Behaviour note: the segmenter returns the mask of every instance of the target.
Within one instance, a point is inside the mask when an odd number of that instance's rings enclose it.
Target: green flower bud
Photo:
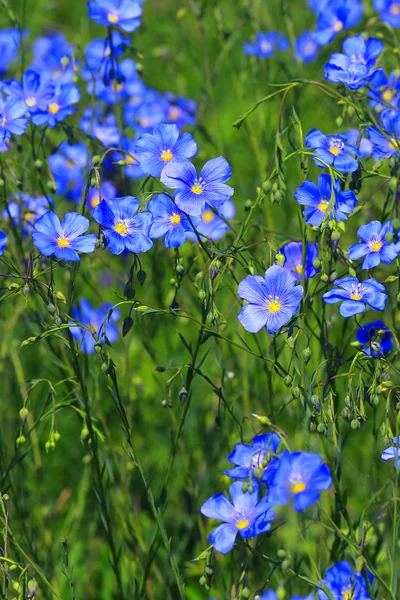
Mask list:
[[[101,157],[98,155],[94,155],[92,159],[92,165],[95,166],[99,164],[101,160]]]
[[[241,590],[241,595],[239,596],[245,600],[248,600],[250,598],[251,594],[251,592],[249,588],[246,587]]]
[[[317,427],[317,432],[322,434],[325,433],[325,425],[324,427],[323,423],[319,423]]]
[[[197,294],[197,296],[200,301],[204,301],[206,297],[206,292],[203,290],[199,290]]]
[[[329,276],[325,273],[324,272],[321,276],[321,280],[326,283],[327,282],[329,281]]]
[[[354,430],[360,427],[360,424],[358,420],[357,419],[353,419],[350,424],[351,428]]]
[[[287,559],[283,561],[281,567],[283,571],[285,571],[290,568],[291,564],[290,560],[287,560]]]
[[[56,308],[54,304],[50,303],[49,303],[46,308],[49,313],[52,314],[56,311]]]
[[[313,265],[315,269],[319,269],[321,267],[321,263],[322,264],[320,259],[316,258],[313,262]]]
[[[212,576],[214,572],[214,568],[213,565],[209,564],[205,566],[205,570],[204,568],[206,574],[211,577]]]
[[[42,160],[38,159],[36,161],[35,159],[34,165],[37,170],[39,170],[43,167],[43,163]]]
[[[176,272],[181,275],[182,274],[184,273],[185,269],[183,265],[182,264],[178,264],[177,266],[176,264]]]
[[[25,421],[29,413],[28,409],[24,407],[20,409],[19,414],[21,421]]]
[[[16,444],[18,447],[22,445],[26,442],[26,439],[24,435],[20,435],[16,440]]]
[[[199,579],[199,584],[204,587],[207,582],[207,580],[205,576],[203,574]]]
[[[263,191],[267,194],[270,193],[271,189],[272,189],[272,185],[270,181],[271,180],[267,180],[263,182],[262,187]]]
[[[251,200],[249,199],[247,199],[244,204],[244,209],[247,213],[252,207],[252,203],[253,204]]]
[[[281,252],[277,253],[275,257],[276,263],[277,265],[282,266],[284,265],[285,261],[285,257]]]
[[[285,558],[287,553],[285,549],[279,549],[277,552],[277,554],[278,558],[283,559]]]
[[[284,382],[287,388],[288,387],[291,385],[292,381],[292,377],[290,375],[286,375],[284,379]]]

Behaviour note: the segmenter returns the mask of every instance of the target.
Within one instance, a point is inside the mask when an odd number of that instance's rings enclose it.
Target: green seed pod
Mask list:
[[[211,577],[212,576],[214,572],[214,568],[212,564],[209,564],[205,566],[205,570],[204,568],[206,574]]]
[[[207,580],[205,576],[203,574],[199,579],[199,584],[204,587],[207,582]]]
[[[37,170],[39,170],[43,167],[43,163],[42,160],[38,159],[36,161],[35,159],[34,165]]]
[[[290,375],[286,375],[284,379],[284,382],[287,388],[288,387],[291,385],[292,381],[292,377]]]
[[[19,414],[21,421],[25,421],[29,413],[28,409],[24,407],[20,409]]]
[[[16,440],[16,444],[18,447],[22,445],[26,442],[26,439],[24,435],[20,435]]]
[[[382,385],[377,385],[375,391],[377,395],[382,394],[383,389]]]
[[[163,408],[167,408],[168,404],[168,403],[167,399],[164,398],[161,402],[161,404]]]
[[[379,396],[374,396],[372,401],[374,406],[379,406],[380,400]]]
[[[259,466],[254,469],[254,474],[257,479],[261,480],[264,474],[264,471],[262,467]]]
[[[335,122],[337,127],[341,127],[343,123],[343,118],[340,116],[336,118]]]
[[[181,264],[177,264],[176,267],[176,272],[181,275],[184,273],[185,269],[183,265]]]
[[[320,259],[316,258],[313,262],[313,265],[315,269],[319,269],[321,267],[321,263],[322,264]]]
[[[101,159],[102,158],[98,155],[94,155],[92,159],[92,165],[96,166],[100,163]]]
[[[291,390],[292,397],[298,399],[300,395],[300,390],[298,386],[293,386]]]
[[[353,117],[355,114],[355,110],[353,106],[348,106],[347,111],[347,113],[349,117]]]
[[[94,346],[94,349],[97,354],[101,353],[102,349],[102,344],[98,342],[96,342]]]
[[[393,218],[392,224],[395,231],[396,231],[400,230],[400,220],[399,218],[395,218],[394,220]]]
[[[285,549],[279,549],[277,552],[277,554],[278,558],[283,559],[285,558],[287,553]]]
[[[336,241],[340,239],[341,235],[339,231],[333,231],[331,235],[332,240]]]
[[[325,283],[329,281],[329,277],[326,273],[322,273],[324,274],[321,274],[321,281],[325,282]]]
[[[355,430],[360,427],[360,423],[359,422],[357,419],[353,419],[350,424],[350,425],[353,430]]]
[[[63,322],[61,318],[58,316],[57,315],[54,319],[54,322],[57,327],[61,326]]]
[[[244,210],[247,212],[251,209],[253,204],[251,200],[249,199],[245,201],[244,206]]]
[[[52,314],[56,311],[56,308],[54,304],[50,303],[49,303],[46,308],[49,313]]]
[[[198,299],[202,301],[204,301],[206,297],[206,292],[203,290],[199,290],[197,294]]]
[[[304,360],[306,364],[308,363],[312,356],[312,353],[309,347],[308,347],[304,349],[302,355]]]
[[[276,182],[274,182],[272,186],[272,192],[275,193],[278,191],[278,183]]]
[[[281,567],[282,570],[285,571],[290,568],[291,564],[290,560],[287,560],[287,559],[283,561]]]
[[[324,427],[323,423],[319,423],[317,427],[317,432],[322,434],[325,433],[325,425]]]
[[[267,180],[263,182],[262,187],[263,191],[267,194],[270,193],[271,189],[272,189],[272,185],[270,181],[271,180]]]
[[[241,595],[239,596],[245,600],[248,600],[250,598],[251,594],[251,592],[249,588],[246,587],[241,590]]]

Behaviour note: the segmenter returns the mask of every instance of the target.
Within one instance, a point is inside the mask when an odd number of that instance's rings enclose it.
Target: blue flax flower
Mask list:
[[[102,344],[107,340],[111,344],[118,339],[118,328],[115,324],[120,317],[120,313],[118,309],[113,310],[110,317],[106,320],[108,312],[112,307],[112,304],[108,303],[103,304],[99,309],[95,310],[87,299],[80,300],[79,306],[75,306],[72,311],[72,317],[81,323],[94,329],[97,334],[99,342]],[[75,339],[81,342],[81,350],[87,354],[94,353],[96,340],[91,333],[85,329],[78,327],[71,327],[70,332]]]
[[[278,465],[278,458],[271,456],[276,453],[281,440],[278,435],[274,433],[269,433],[254,437],[252,445],[242,443],[236,444],[232,452],[227,459],[236,466],[223,472],[231,478],[246,479],[254,475],[256,469],[262,469],[262,482],[268,482],[274,474]]]
[[[0,256],[3,255],[6,247],[7,240],[7,236],[1,230],[0,233]]]
[[[368,279],[361,282],[356,277],[347,277],[335,280],[334,283],[337,287],[330,290],[322,296],[324,301],[329,304],[334,304],[341,301],[340,314],[344,317],[350,317],[364,312],[367,305],[376,310],[384,310],[387,299],[385,291],[385,287],[374,279]]]
[[[111,199],[107,202],[104,200],[94,209],[93,214],[94,219],[102,226],[108,249],[114,254],[119,255],[126,249],[135,253],[148,251],[153,245],[150,235],[150,231],[153,220],[151,213],[147,211],[137,213],[140,206],[140,202],[137,198],[130,196]]]
[[[326,570],[323,583],[331,593],[335,600],[371,600],[368,590],[367,584],[363,576],[357,570],[353,570],[347,561],[341,561]],[[318,589],[318,600],[328,600],[328,597],[323,590]]]
[[[95,95],[108,104],[114,104],[122,100],[141,93],[143,91],[144,85],[142,81],[137,74],[135,62],[131,59],[123,59],[116,67],[110,65],[109,71],[102,76],[98,76],[93,85],[93,81],[89,82],[87,91],[91,94],[94,88]]]
[[[230,485],[231,504],[225,496],[220,493],[212,497],[203,504],[200,510],[207,517],[225,522],[210,533],[209,540],[217,551],[225,554],[231,551],[238,533],[243,538],[249,538],[270,530],[270,522],[274,517],[274,512],[266,497],[262,498],[258,503],[259,489],[254,483],[252,493],[242,491],[242,482],[235,482]]]
[[[383,70],[381,69],[374,72],[369,82],[370,90],[368,94],[371,99],[369,104],[378,111],[380,111],[385,108],[392,107],[397,108],[399,104],[400,94],[400,80],[399,75],[395,72],[390,73],[389,77],[387,77]]]
[[[318,129],[312,129],[307,135],[305,139],[305,146],[314,149],[313,160],[317,166],[323,168],[327,165],[332,165],[337,171],[346,173],[353,172],[358,169],[358,161],[351,155],[359,156],[360,154],[357,148],[349,145],[346,134],[336,134],[327,136]]]
[[[94,0],[87,3],[89,18],[93,19],[97,24],[109,26],[113,25],[122,29],[123,31],[131,33],[140,26],[141,22],[142,6],[135,0]]]
[[[39,111],[32,116],[32,122],[36,125],[46,125],[50,127],[55,127],[57,123],[63,120],[77,110],[72,105],[80,101],[80,91],[74,83],[68,83],[57,86],[56,87],[53,97],[48,101],[46,109]]]
[[[206,203],[218,210],[234,193],[234,189],[224,183],[231,177],[232,170],[231,167],[224,157],[218,157],[208,161],[201,170],[200,175],[198,175],[195,168],[191,162],[187,160],[182,162],[174,161],[167,163],[161,175],[161,180],[163,184],[172,189],[176,189],[175,201],[179,208],[190,215],[197,216],[203,212]]]
[[[92,212],[100,203],[103,200],[107,201],[111,199],[116,197],[117,191],[113,183],[109,181],[102,181],[100,188],[93,186],[89,188],[87,199],[87,205]]]
[[[13,61],[17,54],[20,44],[21,38],[21,34],[20,30],[16,28],[10,29],[4,29],[0,30],[0,75],[6,73],[10,63]]]
[[[342,47],[343,53],[333,53],[325,67],[325,77],[328,81],[340,83],[344,83],[350,89],[358,89],[368,84],[368,82],[373,74],[377,58],[384,48],[384,44],[380,40],[373,38],[369,38],[366,42],[362,36],[358,35],[349,38],[345,40]]]
[[[394,28],[400,27],[400,2],[397,0],[373,0],[373,7],[380,15],[381,20],[389,25]]]
[[[69,261],[80,261],[78,252],[89,253],[93,252],[96,246],[97,238],[96,234],[83,235],[89,227],[90,223],[87,218],[74,212],[68,213],[61,223],[58,216],[52,211],[48,211],[36,221],[34,230],[32,236],[34,244],[44,256],[50,256],[54,254],[57,258]]]
[[[53,203],[52,199],[44,196],[34,197],[24,193],[20,193],[14,197],[15,201],[11,202],[8,202],[7,207],[2,214],[3,218],[12,218],[16,227],[20,225],[22,233],[25,235],[33,229],[34,224],[38,218],[48,211],[52,207]]]
[[[400,469],[400,436],[393,438],[393,442],[394,446],[389,447],[384,450],[381,457],[383,461],[395,460],[395,467]]]
[[[42,84],[41,79],[39,74],[31,70],[27,70],[22,77],[22,85],[18,80],[14,79],[4,83],[3,88],[4,92],[10,96],[19,98],[24,102],[28,111],[33,114],[39,110],[46,110],[49,100],[54,96],[54,85],[46,82]]]
[[[313,34],[314,39],[319,45],[324,46],[331,42],[338,33],[345,29],[353,27],[358,24],[361,19],[364,9],[363,4],[357,0],[336,0],[331,2],[326,2],[322,10],[320,10],[317,21],[316,30]]]
[[[214,212],[208,204],[206,204],[201,216],[194,219],[195,230],[200,237],[209,239],[215,241],[223,237],[223,235],[229,231],[229,226],[225,221],[232,219],[235,215],[236,209],[233,201],[229,199],[218,210]],[[194,242],[198,242],[198,236],[193,231],[188,234],[188,238]]]
[[[273,590],[267,590],[267,592],[263,593],[262,596],[258,595],[254,596],[254,600],[279,600],[279,597],[277,593]],[[315,598],[314,594],[311,594],[306,597],[301,596],[297,595],[293,596],[287,600],[315,600]]]
[[[340,192],[340,180],[334,180],[333,186],[331,176],[326,174],[321,174],[318,179],[318,187],[313,181],[306,181],[298,187],[294,195],[295,200],[300,204],[307,207],[303,212],[307,224],[319,227],[326,218],[338,221],[347,220],[349,214],[351,214],[357,202],[357,198],[351,190]]]
[[[348,139],[349,144],[355,147],[359,150],[360,156],[364,158],[371,156],[372,152],[372,144],[368,137],[364,136],[361,136],[360,131],[354,128],[353,128],[346,131],[347,141]]]
[[[353,244],[348,248],[348,255],[351,260],[356,260],[362,257],[365,257],[362,264],[362,269],[371,269],[380,264],[381,261],[389,265],[397,256],[400,251],[400,243],[390,242],[385,241],[388,234],[392,236],[394,232],[392,222],[390,221],[383,225],[378,221],[373,221],[368,224],[362,225],[358,230],[357,235],[361,242]]]
[[[28,125],[28,120],[24,117],[27,112],[27,106],[21,99],[13,97],[9,97],[4,100],[0,96],[0,142],[8,138],[13,134],[18,136],[23,134],[26,130]]]
[[[266,326],[267,331],[272,334],[289,321],[298,310],[303,293],[302,285],[296,285],[296,278],[289,270],[273,264],[265,273],[264,277],[248,275],[238,286],[238,295],[248,302],[240,311],[238,318],[245,329],[254,334]]]
[[[119,146],[120,142],[120,134],[115,114],[111,113],[104,115],[101,110],[100,106],[95,106],[94,111],[92,111],[90,105],[85,111],[83,116],[80,122],[80,126],[83,131],[94,138],[96,138],[107,147],[114,146]]]
[[[372,151],[372,156],[376,161],[389,158],[393,156],[398,157],[400,138],[400,114],[396,111],[388,110],[383,112],[382,116],[382,120],[384,132],[374,126],[368,127],[366,129],[370,140],[373,146]]]
[[[65,140],[59,147],[57,152],[49,156],[48,160],[50,168],[56,187],[57,194],[64,196],[69,200],[79,202],[81,198],[84,185],[84,170],[86,166],[88,158],[88,151],[85,143],[79,143],[71,145]]]
[[[288,40],[283,36],[275,32],[263,33],[259,31],[254,42],[246,43],[243,48],[245,54],[258,57],[260,59],[268,58],[274,55],[275,49],[282,51],[286,50],[289,46]]]
[[[303,33],[296,39],[295,46],[295,55],[298,60],[304,63],[308,63],[314,61],[317,57],[319,48],[317,43],[314,40],[312,35],[308,30]]]
[[[311,243],[307,245],[305,261],[305,271],[303,268],[303,246],[301,242],[289,242],[278,251],[285,257],[284,268],[289,269],[298,281],[302,280],[303,274],[303,270],[305,278],[313,278],[317,272],[313,265],[314,260],[318,257],[318,249],[316,245]]]
[[[29,68],[40,74],[42,81],[50,81],[59,85],[73,82],[76,72],[76,65],[74,61],[74,47],[68,42],[63,34],[59,32],[55,32],[45,37],[40,37],[35,39],[32,45],[32,51],[34,55],[34,59]]]
[[[321,492],[329,489],[332,484],[332,478],[328,467],[319,455],[307,452],[297,452],[291,453],[287,450],[279,457],[279,464],[273,478],[269,484],[269,500],[272,505],[285,505],[292,499],[295,510],[301,512],[319,500]]]
[[[164,124],[154,129],[152,134],[143,134],[137,138],[135,146],[135,153],[138,157],[142,171],[154,177],[159,177],[167,164],[174,161],[181,162],[196,155],[198,148],[196,143],[191,134],[186,132],[179,136],[179,131],[177,126],[173,124]]]
[[[378,321],[371,322],[359,328],[356,333],[356,339],[359,343],[364,353],[369,356],[379,357],[390,352],[393,347],[393,335],[382,320],[376,320]]]
[[[148,209],[153,217],[153,222],[150,231],[150,237],[153,238],[164,236],[164,245],[168,248],[175,248],[180,246],[186,241],[187,233],[193,229],[187,217],[175,204],[170,197],[165,194],[158,194],[152,198],[148,204]]]

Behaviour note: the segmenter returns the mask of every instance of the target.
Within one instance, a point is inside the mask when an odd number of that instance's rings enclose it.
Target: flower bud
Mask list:
[[[252,207],[252,201],[248,199],[248,200],[245,201],[244,205],[244,209],[247,213]]]
[[[360,424],[358,420],[357,419],[353,419],[350,424],[351,428],[354,430],[360,427]]]
[[[285,261],[285,257],[281,252],[277,253],[275,257],[276,263],[277,265],[282,266],[284,265]]]
[[[322,434],[325,433],[325,425],[324,427],[323,423],[319,423],[317,427],[317,432]]]
[[[271,180],[265,180],[262,185],[263,192],[264,191],[266,194],[270,193],[271,189],[272,189],[272,185],[270,181]]]
[[[24,407],[20,409],[19,414],[20,418],[22,422],[26,422],[25,421],[29,413],[28,409]]]
[[[321,276],[321,281],[325,282],[325,283],[329,281],[329,276],[325,273],[324,272]]]
[[[313,262],[313,265],[315,269],[319,269],[321,267],[321,263],[322,264],[320,259],[316,258]]]
[[[16,444],[18,447],[22,445],[26,442],[26,439],[24,435],[20,435],[16,440]]]
[[[240,598],[246,600],[248,600],[251,596],[251,592],[249,588],[247,587],[246,587],[241,590]]]

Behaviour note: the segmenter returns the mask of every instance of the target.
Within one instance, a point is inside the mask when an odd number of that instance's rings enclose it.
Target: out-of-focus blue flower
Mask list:
[[[181,130],[186,126],[191,125],[195,125],[196,121],[196,116],[197,106],[195,101],[181,97],[177,97],[171,93],[167,92],[163,96],[168,103],[168,107],[166,121],[172,124],[176,124],[179,130]]]
[[[232,452],[227,459],[236,466],[225,471],[225,475],[235,479],[246,479],[254,475],[256,469],[262,470],[262,478],[258,478],[263,482],[268,482],[274,474],[279,462],[273,455],[276,454],[280,441],[279,436],[273,432],[254,437],[252,445],[240,443],[236,444]]]
[[[150,231],[153,221],[153,217],[149,211],[137,212],[140,207],[140,202],[137,198],[130,196],[111,199],[107,202],[103,200],[93,211],[93,217],[102,226],[108,249],[114,254],[119,255],[126,249],[132,252],[138,253],[147,251],[152,247],[153,243],[150,237]]]
[[[308,0],[308,3],[310,7],[317,15],[325,9],[330,1],[331,0]]]
[[[353,570],[347,561],[341,561],[326,570],[323,583],[330,591],[334,599],[342,600],[347,598],[350,600],[371,600],[368,590],[367,584],[363,576],[357,570]],[[318,600],[328,600],[328,596],[322,590],[318,589]]]
[[[356,339],[362,347],[363,352],[369,356],[379,357],[391,351],[393,347],[393,335],[382,320],[376,320],[378,321],[371,322],[359,328],[356,333]]]
[[[265,33],[259,32],[256,37],[256,40],[250,43],[246,43],[243,47],[244,53],[251,56],[255,56],[260,59],[268,58],[274,55],[275,50],[284,51],[289,47],[289,41],[281,34],[274,32]]]
[[[102,200],[108,201],[116,196],[117,191],[113,183],[109,181],[102,181],[101,188],[90,186],[87,199],[87,204],[91,211],[92,211],[99,205]]]
[[[126,47],[130,46],[130,41],[118,31],[111,31],[111,36],[104,39],[96,39],[89,43],[85,50],[85,68],[81,71],[85,80],[94,79],[100,76],[105,77],[109,82],[109,72],[113,65],[113,61],[119,57],[124,53]]]
[[[393,438],[393,442],[394,446],[389,447],[383,451],[382,456],[383,457],[381,457],[383,461],[394,460],[396,461],[395,466],[396,468],[400,468],[400,436],[398,437]]]
[[[168,195],[164,194],[158,194],[152,198],[148,204],[148,209],[153,217],[153,222],[150,231],[150,238],[158,238],[164,235],[164,245],[168,248],[175,248],[180,246],[186,241],[187,233],[193,229],[187,217],[176,205]]]
[[[59,147],[58,152],[48,157],[49,164],[56,186],[57,194],[64,196],[69,200],[79,202],[82,196],[83,186],[83,176],[88,158],[88,151],[85,144],[79,143],[71,145],[65,140]]]
[[[32,50],[34,58],[29,68],[40,74],[42,83],[51,80],[59,85],[67,83],[72,83],[75,75],[76,66],[73,56],[73,47],[66,39],[62,33],[57,32],[45,37],[40,37],[35,40],[32,45]]]
[[[341,302],[340,309],[340,314],[344,317],[350,317],[364,312],[367,305],[376,310],[384,310],[387,299],[387,295],[385,292],[385,287],[374,279],[370,279],[360,282],[356,277],[346,277],[344,278],[335,280],[334,283],[337,287],[330,290],[322,296],[324,301],[330,304]]]
[[[313,34],[313,38],[319,45],[324,46],[331,42],[338,33],[345,29],[353,27],[358,24],[361,19],[364,9],[363,3],[356,0],[336,0],[332,2],[328,1],[319,12],[317,21],[316,30]]]
[[[365,257],[362,264],[362,269],[371,269],[380,264],[381,261],[389,265],[397,256],[400,251],[400,243],[387,242],[385,237],[389,234],[393,237],[394,232],[392,222],[390,221],[383,225],[378,221],[373,221],[368,224],[362,225],[358,230],[357,235],[361,242],[353,244],[348,248],[348,255],[351,260],[356,260],[362,257]]]
[[[296,285],[297,279],[289,270],[273,264],[265,273],[264,277],[249,275],[239,284],[238,295],[248,302],[240,311],[238,318],[245,329],[254,334],[266,326],[267,331],[272,334],[289,321],[298,310],[303,293],[302,285]]]
[[[13,61],[17,54],[21,39],[21,33],[18,29],[14,28],[4,29],[0,30],[0,75],[4,74],[8,70],[9,64]]]
[[[372,144],[370,140],[365,136],[361,136],[360,132],[356,129],[353,128],[348,130],[345,134],[347,136],[347,140],[350,145],[357,148],[361,157],[365,158],[371,156],[372,150]]]
[[[295,46],[295,55],[298,60],[304,63],[313,62],[317,57],[319,48],[317,43],[314,40],[312,35],[308,30],[303,33],[296,39]]]
[[[370,103],[372,107],[379,111],[389,107],[394,108],[398,108],[400,96],[400,80],[399,75],[395,72],[390,73],[389,77],[387,77],[383,70],[379,69],[374,72],[370,79],[369,84],[370,89],[368,93],[369,97],[371,98]]]
[[[307,135],[305,139],[305,146],[314,149],[313,160],[318,167],[325,168],[325,165],[332,165],[337,171],[346,173],[353,172],[358,169],[358,161],[351,155],[359,156],[359,152],[356,147],[350,146],[347,142],[347,136],[343,134],[326,135],[317,129],[312,129]]]
[[[292,499],[295,510],[301,512],[319,500],[321,492],[329,489],[332,484],[332,478],[328,467],[319,455],[306,452],[297,452],[291,453],[287,450],[280,455],[279,464],[272,479],[269,483],[269,500],[272,505],[285,505]]]
[[[139,159],[141,168],[144,173],[158,178],[167,164],[175,161],[181,162],[196,155],[198,148],[196,143],[191,134],[186,132],[179,136],[179,131],[177,126],[172,124],[163,124],[156,128],[152,134],[143,134],[137,138],[135,146],[135,152]]]
[[[55,87],[54,94],[48,102],[45,110],[41,110],[32,115],[32,122],[36,125],[46,125],[50,127],[55,127],[57,123],[63,120],[77,110],[72,105],[80,101],[80,91],[74,83],[67,83]]]
[[[37,220],[35,226],[32,236],[34,244],[44,256],[50,256],[54,254],[57,258],[69,261],[80,261],[78,252],[89,253],[93,252],[96,246],[97,238],[96,234],[83,235],[89,227],[90,223],[87,218],[74,212],[67,213],[61,223],[56,214],[52,211],[48,211]]]
[[[197,235],[193,231],[188,234],[188,238],[194,242],[198,242],[198,236],[215,241],[223,237],[229,230],[229,225],[225,222],[231,219],[235,216],[236,210],[233,200],[229,199],[219,209],[214,212],[210,206],[206,204],[201,216],[194,218],[194,224]]]
[[[6,100],[0,97],[0,142],[5,140],[13,134],[18,136],[23,134],[26,130],[28,125],[28,120],[24,117],[27,112],[27,106],[23,101],[15,97],[7,97]]]
[[[303,244],[300,242],[289,242],[280,249],[279,251],[285,258],[284,268],[289,269],[293,274],[297,280],[301,281],[303,277],[303,269],[305,278],[313,278],[317,272],[313,265],[313,263],[318,255],[318,249],[316,245],[312,243],[307,244],[305,260],[305,271],[303,268]]]
[[[389,25],[394,28],[400,27],[400,2],[397,0],[373,0],[373,8],[379,13],[381,20]]]
[[[83,131],[94,138],[96,138],[107,147],[119,146],[120,140],[120,134],[115,114],[111,113],[104,115],[99,106],[96,106],[92,114],[91,106],[86,109],[82,118],[80,121],[80,126]]]
[[[5,250],[7,241],[7,237],[5,233],[1,231],[0,232],[0,256],[3,255]]]
[[[329,81],[333,82],[344,83],[350,89],[358,89],[368,84],[371,77],[373,75],[377,57],[383,51],[384,45],[380,40],[374,38],[370,38],[366,41],[362,36],[358,35],[349,38],[345,40],[342,47],[343,53],[333,53],[325,67],[325,78]]]
[[[232,170],[231,167],[224,157],[218,157],[208,161],[201,170],[200,175],[198,175],[194,166],[190,161],[178,162],[174,161],[167,163],[161,175],[161,181],[169,188],[177,190],[175,198],[175,201],[179,208],[190,215],[197,216],[203,212],[206,203],[215,208],[218,209],[234,194],[234,189],[224,183],[231,177]]]
[[[51,209],[53,202],[51,198],[46,198],[45,196],[33,197],[25,193],[20,193],[15,197],[15,201],[12,202],[8,202],[7,207],[2,214],[3,218],[12,218],[16,227],[21,225],[21,230],[24,235],[31,231],[38,218],[50,209]]]
[[[126,57],[118,66],[113,69],[113,77],[110,76],[111,69],[108,74],[105,74],[96,78],[93,88],[93,82],[88,83],[88,90],[91,94],[94,88],[95,95],[108,104],[114,104],[124,99],[141,93],[144,88],[144,84],[137,74],[135,61]]]
[[[340,192],[340,180],[334,180],[333,185],[331,176],[326,174],[321,174],[318,178],[318,187],[313,181],[306,181],[298,187],[294,195],[295,200],[300,204],[307,207],[303,212],[306,219],[306,223],[315,226],[320,226],[324,220],[328,218],[337,221],[347,220],[348,216],[354,209],[358,199],[351,190]]]
[[[221,493],[212,497],[203,504],[200,510],[207,517],[225,522],[210,533],[209,540],[217,551],[224,554],[231,551],[238,533],[243,538],[250,538],[270,530],[270,522],[274,517],[274,512],[266,497],[262,498],[258,503],[258,486],[254,483],[252,493],[242,491],[242,482],[233,482],[230,487],[230,492],[232,503]]]
[[[147,90],[144,94],[133,97],[124,104],[124,117],[126,124],[132,127],[137,134],[146,133],[151,133],[154,129],[168,120],[168,113],[170,109],[169,103],[154,90]]]
[[[72,318],[85,325],[92,328],[96,331],[98,337],[99,343],[103,344],[107,339],[110,344],[114,343],[118,338],[118,328],[115,324],[120,317],[120,313],[118,309],[113,310],[108,320],[107,318],[108,311],[112,308],[112,304],[108,303],[103,304],[98,310],[94,309],[88,300],[84,299],[80,301],[79,305],[74,307],[72,311]],[[87,354],[91,354],[94,352],[96,343],[95,339],[91,333],[82,327],[70,327],[70,331],[73,337],[81,342],[81,350]]]
[[[374,126],[368,127],[366,129],[370,140],[373,146],[372,153],[373,158],[377,161],[382,159],[386,159],[392,156],[398,156],[400,135],[400,112],[388,110],[382,114],[382,118],[384,133]]]
[[[146,176],[141,167],[139,159],[135,149],[137,138],[134,138],[129,140],[124,136],[121,143],[120,147],[125,151],[124,153],[118,152],[114,154],[116,162],[121,161],[124,166],[124,172],[127,177],[133,179],[138,179]]]
[[[40,75],[31,70],[27,70],[23,75],[22,80],[22,85],[18,80],[13,79],[3,84],[2,88],[5,93],[11,97],[16,97],[24,102],[28,111],[33,114],[39,110],[46,110],[48,104],[54,93],[54,85],[46,82],[42,85]]]
[[[276,592],[272,590],[269,590],[266,592],[261,596],[258,595],[254,596],[255,600],[279,600],[279,598]],[[314,594],[311,594],[306,597],[301,596],[297,595],[290,598],[289,600],[315,600],[315,598]]]
[[[135,0],[94,0],[87,3],[89,18],[93,19],[97,24],[109,26],[113,25],[120,28],[124,31],[131,33],[139,27],[141,23],[142,6]]]

